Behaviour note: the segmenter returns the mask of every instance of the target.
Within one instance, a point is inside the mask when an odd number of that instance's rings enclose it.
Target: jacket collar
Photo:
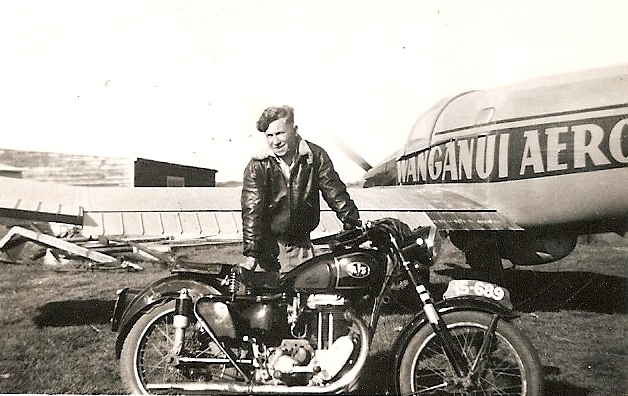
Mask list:
[[[306,140],[302,139],[299,134],[297,136],[298,145],[297,154],[297,158],[295,158],[295,164],[302,157],[307,157],[308,164],[313,164],[313,154]],[[254,160],[262,160],[268,158],[272,158],[279,159],[270,148],[266,147],[251,155]]]

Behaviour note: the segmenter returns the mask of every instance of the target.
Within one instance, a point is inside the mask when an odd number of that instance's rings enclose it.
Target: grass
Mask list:
[[[168,270],[147,264],[144,271],[135,272],[70,270],[64,273],[42,265],[0,264],[0,330],[3,335],[0,342],[0,393],[34,393],[119,394],[124,392],[118,374],[114,352],[115,334],[110,331],[109,322],[117,288],[129,286],[143,286],[168,274]],[[583,396],[628,395],[628,274],[626,245],[597,243],[590,245],[579,245],[571,255],[554,264],[505,270],[495,281],[508,288],[516,308],[523,315],[515,322],[527,335],[538,350],[545,372],[548,396]],[[390,364],[387,352],[397,332],[412,316],[418,303],[402,291],[390,304],[373,341],[373,350],[365,378],[375,378],[365,383],[363,393],[380,394],[385,391]],[[443,254],[432,273],[435,293],[442,292],[447,279],[476,277],[475,273],[465,266],[459,253],[450,249]],[[212,256],[213,261],[237,259],[238,249],[213,247],[195,254]]]

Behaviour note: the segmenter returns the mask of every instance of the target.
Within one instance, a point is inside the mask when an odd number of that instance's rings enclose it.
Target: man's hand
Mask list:
[[[251,271],[256,267],[256,258],[254,257],[250,257],[246,256],[244,262],[239,264],[240,267],[246,270]]]
[[[346,231],[355,229],[362,226],[362,222],[358,219],[352,218],[353,217],[348,217],[344,219],[343,224],[343,229]]]

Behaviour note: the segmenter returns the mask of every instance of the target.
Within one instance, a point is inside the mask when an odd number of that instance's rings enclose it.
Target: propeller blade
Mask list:
[[[327,134],[334,142],[337,147],[350,159],[364,170],[369,171],[372,167],[363,157],[356,152],[343,141],[338,137],[333,134]]]

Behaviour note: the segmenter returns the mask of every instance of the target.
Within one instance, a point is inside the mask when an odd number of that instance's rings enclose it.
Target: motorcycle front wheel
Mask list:
[[[241,381],[237,373],[226,364],[200,364],[193,365],[177,362],[178,355],[172,354],[175,330],[173,323],[175,305],[172,301],[155,308],[143,315],[133,326],[126,338],[122,348],[119,364],[120,374],[124,386],[127,392],[136,394],[173,393],[166,387],[180,383],[215,381]],[[195,358],[215,359],[219,360],[225,356],[221,351],[201,329],[195,322],[191,322],[185,333],[183,356]]]
[[[429,324],[420,328],[409,342],[402,356],[397,380],[400,394],[427,395],[483,395],[542,396],[542,368],[535,349],[516,327],[505,321],[500,319],[486,355],[475,365],[479,368],[475,374],[460,378],[455,374],[439,339]],[[473,366],[492,319],[492,315],[486,313],[473,311],[462,311],[443,314],[443,319],[469,366]]]

